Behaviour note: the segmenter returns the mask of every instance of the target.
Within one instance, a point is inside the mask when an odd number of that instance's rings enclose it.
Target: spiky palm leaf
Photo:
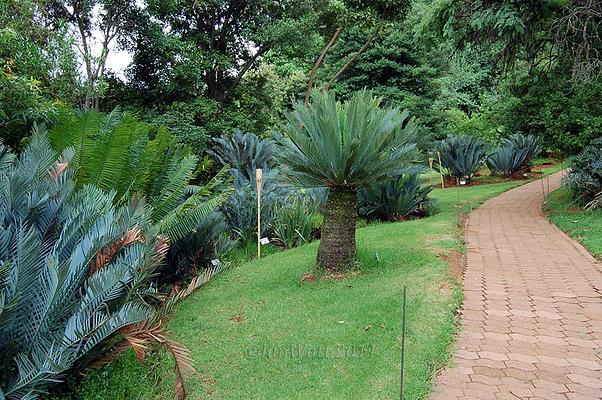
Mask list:
[[[501,147],[506,147],[524,151],[526,153],[525,158],[522,165],[525,165],[531,162],[533,158],[537,157],[543,150],[542,145],[541,147],[539,140],[535,136],[531,135],[514,134],[506,138],[502,142]]]
[[[336,102],[334,94],[330,92],[324,93],[315,92],[310,106],[297,105],[294,112],[287,115],[286,122],[281,128],[285,136],[279,136],[280,147],[278,156],[288,168],[283,172],[298,185],[305,187],[357,188],[398,175],[411,172],[417,159],[416,145],[414,140],[415,126],[407,111],[401,112],[392,108],[380,108],[381,99],[373,97],[369,91],[360,91],[349,101],[342,104]]]
[[[457,135],[451,136],[439,143],[437,149],[440,154],[442,167],[447,170],[448,175],[453,178],[470,180],[478,171],[486,160],[487,154],[489,147],[486,143],[475,137],[470,135]]]
[[[7,399],[33,399],[45,394],[51,386],[56,385],[70,371],[81,368],[107,349],[114,337],[128,327],[144,325],[156,319],[155,308],[147,303],[149,280],[166,250],[156,241],[158,230],[149,218],[143,202],[133,202],[125,206],[114,206],[114,193],[107,193],[89,184],[78,190],[73,182],[73,169],[66,166],[68,159],[58,159],[43,134],[35,134],[29,146],[18,159],[6,164],[0,171],[0,358],[3,368],[0,377],[0,394]],[[185,369],[186,351],[159,332],[151,330],[151,337],[168,347],[180,364],[179,377]]]
[[[225,198],[225,194],[213,196],[214,189],[223,189],[222,185],[225,180],[225,172],[220,173],[218,180],[214,180],[206,187],[191,187],[189,184],[193,176],[198,159],[182,146],[178,145],[173,137],[163,128],[159,127],[154,138],[150,139],[151,125],[142,122],[134,115],[123,112],[118,108],[107,115],[96,111],[81,111],[74,114],[64,114],[60,121],[50,132],[49,136],[55,149],[61,151],[68,146],[72,146],[75,152],[74,163],[78,187],[90,184],[108,192],[115,191],[115,202],[124,203],[135,193],[143,193],[151,209],[150,217],[169,238],[173,242],[191,232],[200,221],[218,207]]]
[[[487,158],[486,163],[491,172],[502,177],[509,177],[518,172],[525,163],[529,154],[529,150],[527,149],[516,148],[512,146],[502,147],[497,149]]]
[[[214,147],[207,152],[212,156],[218,160],[223,165],[229,165],[233,168],[240,171],[245,171],[256,168],[261,168],[265,165],[272,168],[274,165],[274,157],[275,147],[273,142],[269,139],[261,139],[256,135],[252,133],[244,133],[236,129],[230,138],[223,136],[213,139]]]

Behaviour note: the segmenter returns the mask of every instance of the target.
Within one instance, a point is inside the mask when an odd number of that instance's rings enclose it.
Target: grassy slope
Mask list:
[[[175,338],[190,348],[198,373],[187,382],[189,399],[278,399],[305,399],[396,398],[399,388],[399,344],[401,328],[401,292],[404,285],[408,286],[408,329],[406,361],[406,397],[411,400],[425,397],[431,389],[431,376],[446,361],[454,331],[453,315],[461,299],[461,289],[449,276],[446,263],[437,256],[462,247],[460,231],[457,227],[456,205],[457,188],[434,191],[440,213],[428,218],[397,223],[372,225],[358,230],[358,250],[361,272],[344,280],[321,279],[313,283],[302,282],[300,277],[313,269],[317,244],[315,243],[248,262],[225,272],[180,305],[169,327]],[[172,374],[170,361],[155,356],[144,366],[139,366],[130,354],[101,370],[90,374],[79,389],[78,399],[161,399],[171,397]],[[462,211],[467,211],[481,202],[521,183],[513,182],[460,188]]]
[[[547,200],[546,211],[548,212],[550,220],[562,230],[580,242],[593,254],[600,259],[602,259],[602,210],[594,211],[585,211],[578,208],[572,203],[570,191],[564,187],[551,193]]]

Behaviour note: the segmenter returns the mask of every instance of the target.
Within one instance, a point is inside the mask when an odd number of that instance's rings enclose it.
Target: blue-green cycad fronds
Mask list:
[[[479,171],[486,159],[489,145],[478,138],[470,135],[453,135],[440,142],[437,148],[441,158],[441,166],[451,178],[469,180]]]
[[[278,156],[286,167],[282,170],[292,181],[303,187],[357,188],[405,173],[410,173],[419,159],[415,138],[415,127],[407,112],[391,108],[381,108],[381,99],[373,97],[369,91],[360,91],[347,102],[338,104],[332,92],[314,92],[310,105],[306,107],[301,103],[296,106],[295,110],[287,115],[286,123],[281,127],[282,135],[277,136],[280,147]]]
[[[132,202],[122,206],[114,205],[115,192],[108,193],[92,185],[76,188],[71,167],[50,148],[48,140],[43,133],[35,133],[29,146],[18,159],[7,162],[0,170],[0,360],[8,373],[0,375],[0,389],[6,399],[33,398],[44,393],[70,370],[81,367],[102,353],[108,341],[126,327],[142,324],[154,316],[154,307],[147,303],[149,280],[165,251],[158,241],[158,229],[148,216],[144,202]]]
[[[207,152],[213,157],[219,161],[222,165],[229,165],[235,170],[246,172],[253,168],[253,174],[255,167],[259,168],[268,167],[274,167],[274,154],[276,150],[273,141],[269,139],[262,139],[252,133],[244,133],[236,128],[231,137],[222,136],[218,138],[213,139],[214,147]],[[253,175],[246,176],[251,179]]]
[[[525,153],[525,159],[523,164],[528,164],[533,159],[541,154],[543,150],[539,140],[535,136],[531,135],[514,134],[506,138],[502,142],[501,147],[506,147],[511,148],[517,150],[523,150]]]

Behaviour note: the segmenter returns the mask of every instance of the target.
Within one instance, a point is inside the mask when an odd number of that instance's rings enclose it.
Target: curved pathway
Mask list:
[[[440,373],[431,399],[491,399],[495,400],[538,399],[552,400],[583,399],[602,399],[602,266],[580,245],[550,224],[541,211],[542,189],[541,181],[535,181],[505,193],[488,201],[470,215],[467,230],[467,263],[464,278],[464,295],[462,326],[451,366]],[[559,186],[560,173],[550,177],[551,190]]]

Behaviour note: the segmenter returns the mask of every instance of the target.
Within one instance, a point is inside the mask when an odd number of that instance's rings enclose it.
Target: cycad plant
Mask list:
[[[493,174],[501,176],[505,178],[509,177],[517,173],[525,163],[528,155],[528,150],[511,147],[500,147],[487,158],[486,162],[488,167]]]
[[[441,142],[438,147],[441,158],[441,166],[446,169],[449,176],[455,179],[462,179],[468,181],[477,173],[485,161],[489,147],[486,143],[476,137],[469,135],[455,135],[449,137]]]
[[[591,209],[602,209],[602,137],[595,140],[589,145],[584,148],[582,152],[575,156],[570,160],[571,168],[565,180],[565,182],[571,190],[573,198],[577,204],[584,206]]]
[[[488,168],[495,174],[504,177],[509,177],[521,171],[528,171],[531,160],[542,152],[542,148],[536,138],[531,135],[526,136],[521,134],[514,134],[503,140],[501,144],[487,159]]]
[[[522,150],[526,153],[525,158],[523,165],[527,165],[537,156],[542,153],[543,149],[538,139],[534,135],[513,134],[503,140],[500,147],[507,147],[519,150]]]
[[[197,164],[197,158],[185,147],[181,145],[162,127],[156,127],[141,121],[133,114],[116,109],[108,114],[92,110],[71,112],[64,112],[59,121],[48,133],[53,149],[60,152],[67,148],[72,149],[74,153],[71,164],[75,170],[76,186],[93,185],[107,192],[115,192],[115,204],[126,204],[132,197],[143,198],[149,204],[149,219],[158,225],[159,231],[173,243],[194,232],[198,225],[219,206],[228,196],[222,185],[228,178],[226,165],[208,185],[200,186],[191,184]]]
[[[423,216],[428,214],[433,208],[432,200],[428,198],[428,194],[433,190],[432,186],[422,184],[418,174],[408,174],[377,184],[368,186],[359,190],[359,205],[358,209],[360,216],[369,220],[393,221],[402,219],[410,215],[417,216]]]
[[[114,206],[114,192],[108,194],[90,184],[78,189],[74,183],[68,150],[59,160],[44,135],[36,134],[28,147],[17,160],[1,151],[0,166],[0,357],[2,365],[0,376],[0,398],[17,399],[39,397],[64,377],[67,372],[78,368],[99,357],[124,328],[143,325],[154,317],[154,293],[150,288],[149,279],[168,248],[149,219],[144,202],[132,202],[123,206]]]
[[[207,152],[216,159],[223,165],[228,165],[235,169],[244,173],[248,171],[254,172],[255,168],[274,167],[274,153],[275,147],[273,142],[269,139],[262,139],[252,133],[244,133],[239,130],[235,130],[231,137],[222,136],[218,138],[213,139],[214,146]],[[253,179],[254,175],[247,178]]]
[[[336,270],[351,263],[354,259],[356,251],[355,233],[357,216],[356,201],[358,189],[369,184],[385,180],[413,170],[418,156],[414,139],[415,127],[407,112],[401,112],[393,108],[381,108],[381,100],[372,96],[369,91],[359,91],[346,103],[337,103],[333,92],[315,92],[310,105],[297,104],[293,112],[287,115],[286,121],[281,128],[283,134],[278,139],[280,147],[278,154],[285,167],[281,170],[292,182],[302,187],[325,187],[329,189],[329,195],[323,209],[324,217],[317,260],[320,267],[331,270]]]

